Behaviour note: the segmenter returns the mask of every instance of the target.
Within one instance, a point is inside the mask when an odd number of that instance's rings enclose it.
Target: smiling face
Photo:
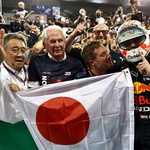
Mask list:
[[[104,24],[99,24],[95,26],[93,30],[93,39],[96,40],[100,40],[103,45],[106,46],[109,44],[109,31],[108,27]]]
[[[17,71],[20,71],[24,65],[25,61],[25,56],[26,48],[25,44],[22,40],[14,39],[10,39],[7,44],[8,45],[5,50],[6,54],[6,56],[5,60],[6,64],[12,68]]]
[[[65,48],[65,42],[66,44],[62,31],[58,29],[49,29],[48,32],[48,37],[46,41],[44,43],[44,47],[51,55],[53,57],[58,61],[62,60],[64,56]]]

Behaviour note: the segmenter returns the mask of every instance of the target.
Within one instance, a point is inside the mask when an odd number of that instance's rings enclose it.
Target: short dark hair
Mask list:
[[[98,40],[94,41],[89,42],[87,45],[84,46],[84,47],[81,54],[84,61],[88,66],[89,60],[94,59],[95,59],[95,54],[93,52],[95,49],[101,46],[101,42]]]
[[[13,15],[14,18],[20,18],[20,15],[18,14]]]
[[[17,39],[23,41],[26,47],[27,45],[26,39],[20,34],[16,33],[9,33],[5,35],[4,38],[4,50],[6,50],[8,45],[9,40],[13,39]]]

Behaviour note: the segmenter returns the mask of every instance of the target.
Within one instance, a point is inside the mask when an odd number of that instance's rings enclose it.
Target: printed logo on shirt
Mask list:
[[[141,114],[140,116],[142,120],[147,120],[148,118],[147,114]]]
[[[135,95],[134,98],[134,104],[137,105],[137,104],[142,105],[150,105],[150,98],[145,98],[145,96],[141,95],[139,96]]]
[[[47,85],[49,83],[47,81],[48,77],[49,76],[42,76],[42,85]]]
[[[150,91],[150,86],[147,85],[139,82],[134,82],[134,92],[135,94],[139,94],[146,91]]]
[[[65,75],[66,76],[70,76],[71,74],[71,72],[65,72],[64,76]]]
[[[51,72],[42,72],[43,75],[51,75]]]

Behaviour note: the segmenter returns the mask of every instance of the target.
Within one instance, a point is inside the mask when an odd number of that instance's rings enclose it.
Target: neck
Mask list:
[[[3,64],[5,68],[14,70],[20,72],[21,71],[23,67],[16,68],[15,66],[15,68],[7,63],[7,62],[4,61]]]
[[[138,8],[132,8],[132,13],[135,14],[138,12]]]
[[[93,68],[89,68],[89,73],[91,76],[95,76],[102,75],[107,73],[107,71],[102,70],[104,71],[97,70]]]

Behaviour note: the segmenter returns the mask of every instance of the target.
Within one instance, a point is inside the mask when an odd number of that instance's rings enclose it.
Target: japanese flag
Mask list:
[[[118,73],[99,76],[58,83],[45,86],[38,88],[20,92],[14,94],[16,98],[15,102],[19,109],[39,149],[40,150],[132,150],[134,141],[134,109],[133,86],[130,74],[128,70],[123,71]]]

